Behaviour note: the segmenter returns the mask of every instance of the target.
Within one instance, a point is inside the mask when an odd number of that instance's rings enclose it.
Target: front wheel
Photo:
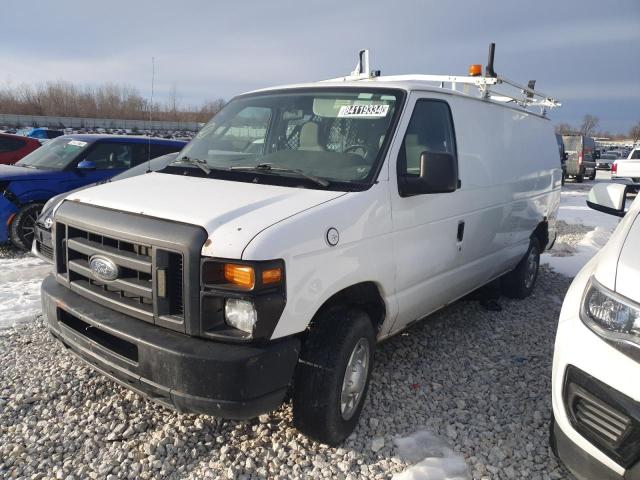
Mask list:
[[[30,250],[35,236],[36,221],[41,212],[43,207],[43,203],[32,203],[21,208],[14,217],[9,229],[9,237],[14,246],[20,249],[26,250]]]
[[[523,299],[529,296],[533,290],[538,274],[540,259],[540,244],[537,238],[533,237],[530,240],[530,244],[527,252],[514,270],[502,277],[501,282],[502,291],[508,298]]]
[[[375,331],[367,313],[358,309],[345,307],[330,310],[320,315],[311,329],[303,345],[294,380],[293,396],[293,412],[294,426],[304,434],[320,442],[333,446],[340,444],[354,429],[358,421],[368,389],[375,346]]]
[[[583,183],[584,177],[583,175],[576,175],[575,178],[576,182],[579,183]]]

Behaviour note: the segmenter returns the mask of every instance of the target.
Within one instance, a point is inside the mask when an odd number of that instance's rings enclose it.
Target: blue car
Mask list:
[[[35,230],[35,223],[45,202],[55,195],[110,178],[149,159],[181,150],[187,142],[134,136],[94,135],[69,135],[56,138],[48,142],[13,165],[0,165],[0,244],[11,242],[17,247],[26,250],[31,248]]]
[[[49,129],[47,128],[35,127],[33,128],[29,128],[18,130],[17,134],[20,135],[40,140],[41,142],[55,138],[64,135],[64,131]]]

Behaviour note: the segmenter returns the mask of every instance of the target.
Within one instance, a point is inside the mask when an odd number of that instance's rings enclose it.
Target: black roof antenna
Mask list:
[[[488,77],[497,77],[497,75],[494,69],[494,62],[495,46],[495,42],[491,42],[489,48],[488,63],[485,69],[485,76]]]
[[[155,69],[155,59],[156,58],[152,57],[152,66],[151,89],[151,95],[149,109],[149,130],[147,134],[148,140],[148,168],[146,173],[151,173],[151,139],[152,117],[153,107],[154,91]]]

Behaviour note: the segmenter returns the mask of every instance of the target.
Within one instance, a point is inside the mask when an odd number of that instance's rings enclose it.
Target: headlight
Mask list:
[[[202,335],[206,337],[235,342],[259,342],[270,338],[283,311],[286,303],[286,288],[285,267],[283,259],[259,261],[217,259],[205,257],[201,260],[200,324]]]
[[[592,278],[583,299],[581,311],[581,317],[584,323],[598,334],[608,339],[616,341],[630,341],[640,346],[640,306],[626,298],[608,290]]]
[[[225,301],[225,320],[228,325],[248,333],[251,334],[257,321],[257,314],[253,301],[230,298]]]

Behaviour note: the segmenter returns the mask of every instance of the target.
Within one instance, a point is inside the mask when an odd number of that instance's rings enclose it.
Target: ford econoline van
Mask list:
[[[104,375],[171,408],[231,418],[249,418],[274,409],[291,398],[295,426],[311,437],[334,446],[348,436],[357,424],[366,396],[377,343],[486,284],[500,278],[504,294],[521,299],[533,292],[541,253],[553,243],[562,176],[554,130],[545,113],[556,101],[517,84],[511,102],[491,90],[508,85],[487,67],[487,75],[381,77],[361,60],[358,70],[349,76],[329,81],[267,89],[240,95],[228,103],[163,170],[79,191],[67,197],[55,210],[53,227],[54,273],[42,283],[42,301],[50,332],[69,349]]]

